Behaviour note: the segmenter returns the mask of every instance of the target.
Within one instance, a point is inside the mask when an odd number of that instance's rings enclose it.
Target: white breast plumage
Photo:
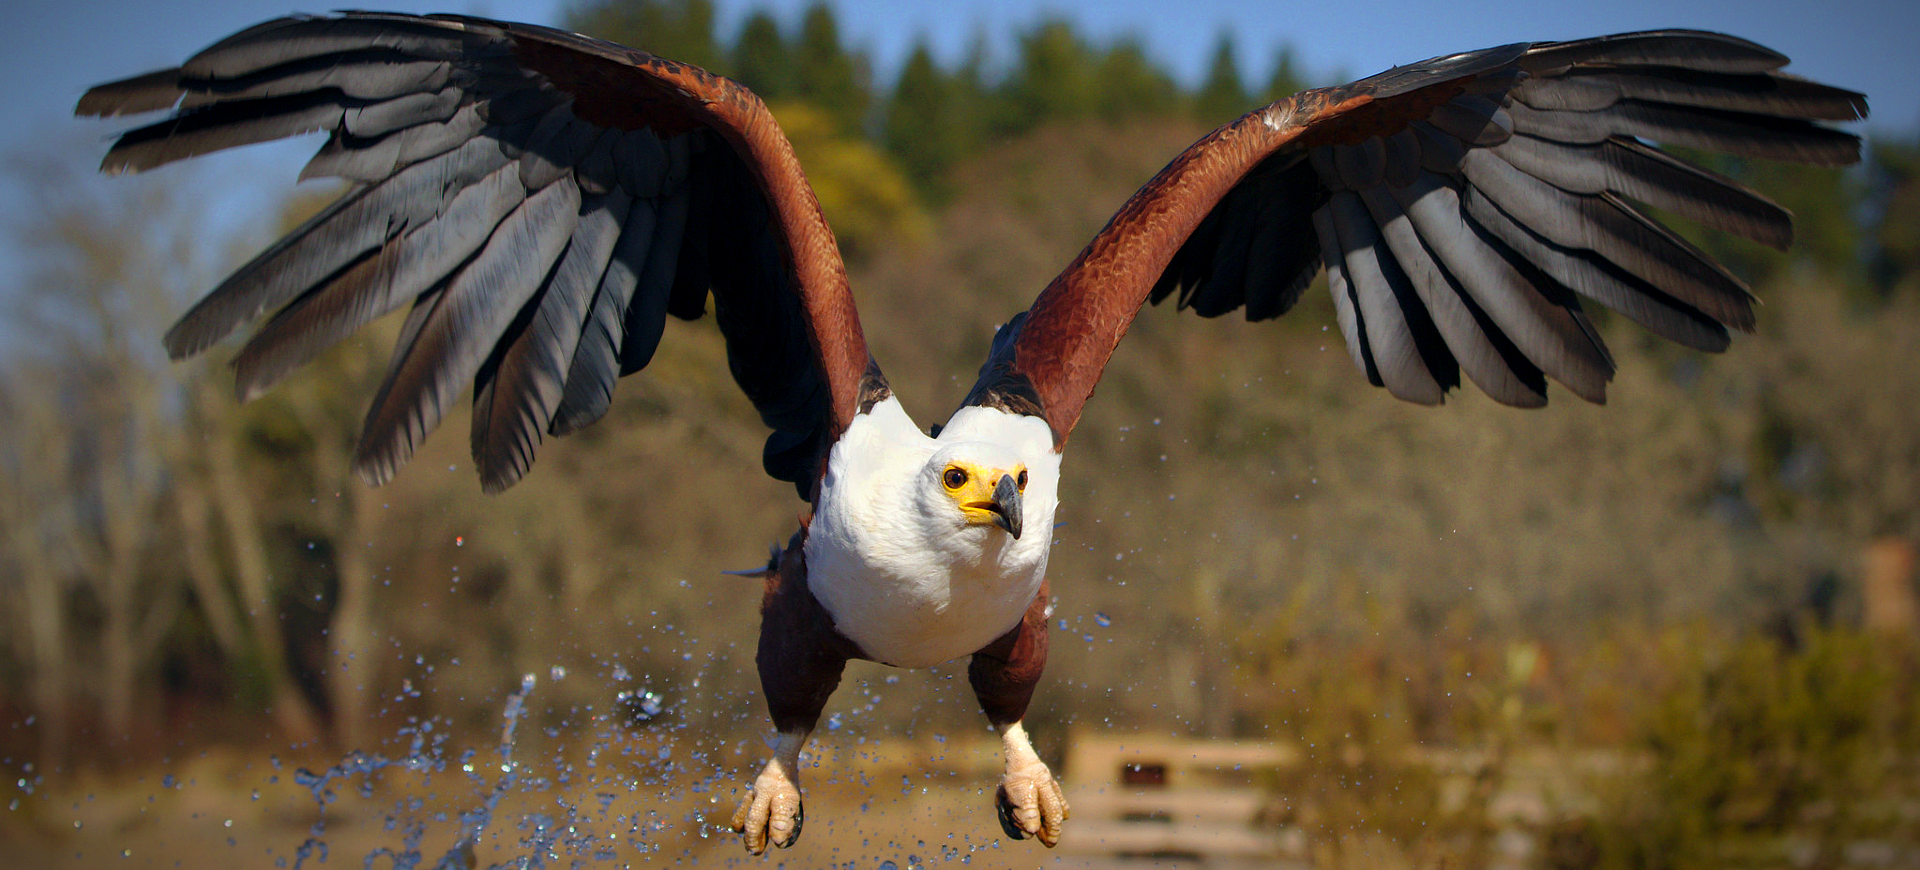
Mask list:
[[[1056,502],[1059,460],[1044,420],[973,406],[959,410],[935,439],[921,433],[895,399],[889,398],[856,419],[833,448],[806,543],[809,588],[833,618],[836,629],[876,660],[903,667],[924,667],[972,653],[1013,628],[1033,598],[1044,576]],[[938,477],[927,462],[944,446],[961,442],[982,442],[1015,454],[1031,474],[1024,496],[1025,534],[1016,539],[996,527],[960,525],[942,513],[942,505],[921,496]]]

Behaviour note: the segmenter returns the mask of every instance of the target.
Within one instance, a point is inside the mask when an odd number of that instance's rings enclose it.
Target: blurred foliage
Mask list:
[[[1291,46],[1282,46],[1277,53],[1273,69],[1260,99],[1265,103],[1276,101],[1313,86],[1299,69]],[[1337,84],[1337,79],[1322,84]]]
[[[915,44],[905,63],[890,102],[881,137],[887,149],[900,164],[905,175],[922,195],[936,204],[944,204],[953,194],[946,171],[961,160],[971,144],[967,123],[969,89],[966,82],[946,75],[939,69],[926,43]]]
[[[1920,144],[1876,138],[1862,172],[1713,163],[1794,209],[1800,243],[1787,255],[1700,232],[1765,298],[1758,331],[1713,360],[1660,344],[1617,317],[1597,319],[1621,366],[1607,409],[1563,401],[1534,414],[1498,407],[1469,388],[1440,409],[1414,408],[1367,389],[1341,346],[1323,287],[1276,324],[1148,311],[1131,327],[1074,437],[1052,563],[1058,622],[1048,680],[1029,719],[1043,744],[1070,724],[1296,742],[1305,760],[1279,783],[1274,818],[1310,831],[1323,866],[1487,865],[1506,782],[1545,780],[1537,865],[1559,867],[1779,865],[1781,844],[1812,843],[1806,865],[1845,863],[1835,850],[1857,838],[1911,841],[1920,694],[1912,642],[1861,635],[1860,548],[1878,538],[1920,541],[1920,246]],[[239,407],[203,360],[169,371],[152,338],[219,272],[188,192],[158,185],[96,195],[69,170],[34,169],[49,220],[28,233],[42,264],[17,316],[33,333],[0,377],[1,614],[0,711],[48,724],[0,737],[8,758],[139,759],[200,742],[321,740],[343,748],[390,743],[403,723],[495,728],[499,699],[527,673],[577,675],[541,685],[550,720],[603,717],[708,743],[747,741],[763,727],[752,660],[756,583],[715,572],[753,566],[795,526],[791,490],[757,475],[762,433],[709,323],[672,323],[651,368],[623,382],[607,421],[542,449],[535,473],[500,498],[478,496],[454,414],[395,483],[369,491],[346,471],[355,433],[396,322],[348,341],[253,404]],[[869,342],[916,420],[940,420],[964,394],[995,327],[1023,307],[1140,183],[1209,127],[1305,85],[1290,52],[1280,49],[1264,86],[1244,72],[1224,36],[1202,87],[1187,92],[1130,40],[1095,45],[1058,20],[1019,33],[1000,64],[984,43],[950,66],[920,45],[885,89],[821,3],[791,22],[755,11],[730,40],[716,34],[710,2],[613,0],[575,8],[567,25],[738,76],[765,95],[792,141],[849,258]],[[833,709],[845,740],[883,732],[972,733],[980,719],[951,665],[922,678],[856,664]]]
[[[865,58],[843,47],[832,8],[824,2],[817,2],[804,13],[799,34],[791,49],[794,97],[812,104],[834,122],[840,133],[859,134],[865,131],[872,95]]]
[[[1897,806],[1916,797],[1913,765],[1920,750],[1920,726],[1913,703],[1919,648],[1907,640],[1863,633],[1859,630],[1806,624],[1792,643],[1757,635],[1735,635],[1703,626],[1676,628],[1650,639],[1658,668],[1642,702],[1634,707],[1633,733],[1628,745],[1645,758],[1645,769],[1609,782],[1598,812],[1586,821],[1596,866],[1664,868],[1795,866],[1846,867],[1848,845],[1902,836]]]
[[[726,54],[714,34],[715,14],[711,0],[608,0],[604,2],[589,2],[573,7],[565,15],[564,28],[644,49],[659,56],[696,65],[724,75],[731,71],[722,61]]]
[[[791,98],[798,88],[796,71],[797,61],[776,18],[766,10],[757,10],[748,16],[732,48],[728,68],[732,76],[750,87],[765,100],[772,102]]]
[[[1195,97],[1194,106],[1196,119],[1203,124],[1216,125],[1239,116],[1252,108],[1252,102],[1244,85],[1236,58],[1231,33],[1223,32],[1216,44],[1207,75]]]
[[[1637,621],[1611,622],[1600,642],[1501,639],[1510,631],[1476,632],[1477,614],[1457,610],[1431,631],[1407,625],[1408,614],[1363,594],[1351,594],[1311,611],[1296,597],[1267,620],[1247,627],[1234,653],[1240,691],[1264,697],[1272,737],[1299,747],[1302,757],[1274,780],[1272,822],[1300,827],[1310,838],[1316,866],[1418,866],[1488,866],[1495,830],[1531,829],[1538,837],[1537,866],[1552,868],[1852,867],[1846,850],[1861,842],[1914,845],[1911,815],[1901,809],[1920,795],[1920,643],[1801,616],[1789,637],[1696,619],[1655,629]]]
[[[1874,141],[1869,156],[1867,205],[1871,213],[1868,217],[1869,226],[1875,228],[1867,240],[1869,277],[1876,289],[1884,295],[1914,295],[1920,276],[1920,143],[1880,139]]]
[[[925,240],[930,224],[906,179],[870,140],[846,134],[835,118],[814,108],[812,103],[797,102],[770,107],[792,143],[847,259],[864,261],[885,244],[915,244]]]

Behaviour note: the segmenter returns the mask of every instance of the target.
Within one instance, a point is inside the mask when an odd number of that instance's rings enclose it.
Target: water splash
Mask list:
[[[295,853],[294,870],[300,870],[309,858],[325,864],[329,853],[324,839],[327,807],[336,800],[335,783],[348,784],[358,779],[356,791],[362,798],[373,798],[375,774],[391,769],[430,775],[446,771],[445,732],[436,733],[432,721],[400,730],[411,738],[407,754],[398,758],[356,751],[319,774],[302,767],[295,772],[295,782],[310,792],[322,815]],[[499,776],[491,781],[473,764],[474,751],[468,749],[460,754],[460,768],[469,778],[486,788],[480,804],[457,814],[459,829],[454,843],[433,863],[434,870],[468,870],[475,865],[475,846],[493,821],[502,798],[520,782],[520,763],[515,757],[517,729],[527,710],[526,701],[537,685],[535,674],[524,675],[518,690],[509,696],[502,713],[504,719],[497,748]],[[379,859],[389,860],[395,870],[415,870],[426,858],[419,847],[426,833],[425,821],[400,822],[400,817],[420,808],[418,798],[402,798],[388,816],[389,827],[403,830],[400,848],[381,847],[366,855],[363,864],[370,869]],[[512,866],[544,867],[540,856],[550,852],[553,837],[541,835],[554,829],[551,819],[541,818],[531,839],[539,848]],[[529,828],[529,819],[521,819],[520,828]]]

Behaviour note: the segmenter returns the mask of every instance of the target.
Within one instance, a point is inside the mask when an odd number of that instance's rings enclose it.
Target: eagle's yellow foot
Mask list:
[[[730,829],[741,834],[745,848],[754,855],[763,854],[770,845],[786,849],[798,841],[804,821],[804,811],[798,783],[798,754],[806,734],[780,734],[775,745],[775,754],[752,784],[733,815]]]
[[[1071,815],[1060,785],[1034,751],[1021,724],[1017,722],[1005,728],[1002,739],[1006,758],[1005,772],[996,793],[997,812],[1002,828],[1010,838],[1018,840],[1033,836],[1051,849],[1059,842],[1064,822]]]

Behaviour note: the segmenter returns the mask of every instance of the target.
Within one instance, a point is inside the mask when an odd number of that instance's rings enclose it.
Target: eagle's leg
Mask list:
[[[1031,746],[1022,721],[1043,668],[1047,651],[1046,621],[1049,597],[1045,583],[1018,626],[972,656],[969,666],[969,679],[991,724],[1001,733],[1005,758],[1004,774],[996,793],[997,812],[1003,829],[1013,840],[1034,836],[1050,848],[1058,843],[1069,809],[1059,784]]]
[[[833,629],[831,619],[809,592],[798,535],[775,570],[768,573],[762,603],[762,622],[756,662],[776,734],[771,758],[753,782],[733,816],[730,828],[741,834],[747,851],[763,854],[770,844],[784,849],[796,843],[805,817],[799,786],[799,756],[825,704],[839,682],[846,662],[858,649]]]

